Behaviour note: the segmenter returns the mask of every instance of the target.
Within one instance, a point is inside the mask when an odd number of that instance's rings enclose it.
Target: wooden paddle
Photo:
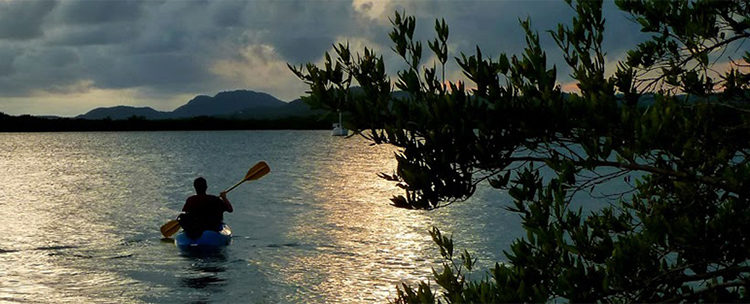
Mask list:
[[[162,234],[165,238],[168,238],[178,232],[181,227],[178,221],[176,220],[172,220],[161,226],[160,230]]]
[[[229,192],[241,184],[247,181],[253,180],[257,180],[265,175],[270,172],[270,168],[263,160],[255,165],[251,168],[249,170],[243,179],[225,191],[225,192]],[[181,228],[177,220],[172,220],[161,226],[160,230],[162,234],[165,238],[168,238],[175,234]]]
[[[246,181],[253,180],[257,180],[265,175],[270,172],[270,168],[264,161],[260,161],[255,165],[251,168],[249,170],[243,179],[225,191],[228,192],[235,188],[241,184]]]

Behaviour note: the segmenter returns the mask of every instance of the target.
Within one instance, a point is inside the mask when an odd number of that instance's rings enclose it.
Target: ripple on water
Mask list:
[[[387,302],[400,282],[412,283],[430,276],[432,267],[439,266],[439,255],[427,231],[434,224],[446,232],[456,231],[458,241],[469,233],[467,249],[486,253],[501,252],[496,244],[507,244],[516,232],[492,221],[491,207],[483,205],[473,209],[452,208],[436,213],[413,212],[390,207],[389,198],[402,192],[392,184],[377,178],[377,173],[394,171],[393,149],[383,146],[370,147],[360,138],[332,138],[329,132],[285,131],[232,131],[224,132],[129,132],[0,134],[0,184],[5,185],[0,194],[0,302],[65,303],[188,303],[197,301],[219,303],[247,302],[252,303],[360,303]],[[192,180],[199,175],[207,179],[212,194],[236,183],[253,163],[264,159],[273,170],[265,178],[245,184],[229,193],[236,212],[224,216],[237,235],[221,260],[181,255],[170,238],[162,240],[158,228],[178,214],[187,196],[193,193]],[[494,230],[505,229],[501,235]]]

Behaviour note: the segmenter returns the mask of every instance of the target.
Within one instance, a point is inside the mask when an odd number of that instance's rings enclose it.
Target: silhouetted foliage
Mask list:
[[[415,18],[397,13],[393,19],[392,48],[409,67],[399,72],[395,87],[408,93],[407,99],[392,98],[393,83],[386,73],[383,58],[368,48],[353,54],[346,45],[336,45],[334,59],[327,53],[324,65],[292,67],[293,72],[310,87],[310,96],[304,100],[314,107],[328,109],[339,107],[352,114],[347,126],[377,144],[391,144],[400,148],[396,173],[381,175],[406,189],[406,195],[391,199],[396,207],[430,210],[469,198],[481,181],[507,193],[514,201],[507,209],[520,215],[527,236],[516,240],[506,254],[508,261],[493,266],[487,279],[472,282],[464,276],[474,265],[468,251],[455,258],[452,241],[433,229],[432,234],[446,261],[442,271],[435,271],[435,282],[442,288],[438,294],[426,281],[416,287],[402,285],[396,303],[541,302],[557,299],[575,302],[716,302],[747,301],[750,269],[750,115],[748,101],[750,53],[738,54],[739,46],[750,38],[750,5],[745,1],[619,1],[615,3],[653,37],[632,49],[608,77],[603,42],[602,1],[567,1],[577,14],[570,23],[549,31],[571,69],[580,92],[566,96],[558,84],[556,67],[550,67],[529,19],[521,22],[528,42],[523,54],[486,58],[478,47],[475,55],[460,54],[455,60],[473,85],[443,81],[435,64],[423,66],[421,42],[414,39]],[[581,192],[596,189],[602,182],[636,176],[624,194],[613,193],[599,210],[570,209]],[[436,21],[437,38],[428,44],[442,67],[448,59],[448,28],[443,21]],[[341,89],[347,79],[357,80],[365,95],[357,95]],[[716,65],[717,60],[728,56],[736,61],[724,67]],[[539,168],[554,171],[554,178],[543,179]],[[639,105],[645,95],[653,103]]]

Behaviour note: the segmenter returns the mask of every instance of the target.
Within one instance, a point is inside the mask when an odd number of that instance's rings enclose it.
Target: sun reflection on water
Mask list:
[[[96,144],[85,140],[85,135],[77,135],[66,141],[66,134],[56,135],[49,134],[37,135],[35,140],[27,140],[23,134],[3,134],[4,145],[0,150],[0,172],[7,172],[0,176],[0,219],[0,299],[46,303],[103,303],[122,298],[137,304],[138,290],[129,288],[137,285],[135,281],[115,272],[98,269],[102,259],[118,258],[118,253],[108,251],[122,235],[108,216],[117,209],[117,204],[130,203],[125,195],[133,185],[130,179],[132,172],[123,172],[132,159],[114,153],[121,151],[100,141]]]
[[[289,237],[293,239],[313,239],[325,245],[312,252],[295,255],[284,271],[291,274],[285,278],[291,284],[307,286],[312,290],[302,292],[295,296],[305,298],[307,293],[316,294],[322,297],[321,302],[383,302],[395,296],[395,287],[402,282],[412,283],[429,277],[436,256],[427,231],[432,221],[424,212],[403,210],[390,206],[388,199],[401,192],[394,184],[377,177],[376,173],[395,169],[396,163],[392,157],[394,148],[382,146],[371,147],[361,143],[359,138],[352,138],[344,149],[331,148],[325,152],[327,156],[308,164],[310,172],[320,172],[313,178],[311,192],[317,211],[299,216],[297,223],[292,223]],[[290,298],[291,303],[302,298]]]
[[[228,132],[179,132],[0,134],[0,214],[0,302],[67,303],[182,303],[196,301],[216,303],[381,303],[393,298],[400,282],[412,284],[432,277],[431,268],[440,265],[439,253],[427,232],[433,225],[458,234],[457,247],[477,251],[490,262],[500,259],[495,255],[518,233],[506,228],[509,217],[499,212],[502,199],[494,197],[481,205],[462,204],[434,212],[412,211],[392,207],[388,198],[403,193],[394,184],[377,177],[378,172],[392,173],[396,166],[391,146],[370,146],[360,137],[345,139],[330,136],[330,132],[280,131],[236,131]],[[237,181],[258,160],[267,160],[273,171],[262,179],[235,189],[230,196],[236,212],[224,216],[236,234],[225,260],[207,260],[182,257],[173,244],[161,243],[158,227],[178,213],[186,197],[192,193],[191,182],[199,174],[209,179],[209,192],[215,193]]]

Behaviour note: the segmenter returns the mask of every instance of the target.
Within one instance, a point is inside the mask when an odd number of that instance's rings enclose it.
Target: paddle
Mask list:
[[[265,175],[270,172],[270,167],[263,161],[259,162],[251,168],[249,170],[243,179],[225,191],[228,192],[232,190],[241,184],[247,181],[253,180],[257,180]],[[168,238],[175,234],[181,228],[177,220],[172,220],[167,223],[161,226],[160,230],[162,234],[165,238]]]
[[[263,161],[261,161],[255,165],[251,168],[249,170],[243,179],[225,191],[228,192],[235,188],[241,184],[246,181],[253,180],[257,180],[265,175],[270,172],[270,167]]]
[[[172,220],[161,226],[160,230],[162,234],[165,238],[168,238],[175,234],[181,227],[178,221],[176,220]]]

